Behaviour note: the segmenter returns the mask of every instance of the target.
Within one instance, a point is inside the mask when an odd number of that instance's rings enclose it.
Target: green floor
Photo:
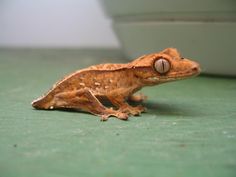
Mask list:
[[[143,89],[143,93],[150,97],[145,103],[148,108],[148,112],[139,117],[131,117],[129,121],[122,121],[112,118],[106,122],[100,122],[98,118],[90,114],[60,111],[39,111],[31,108],[30,102],[50,88],[53,83],[67,73],[92,64],[107,61],[100,58],[106,57],[115,59],[115,55],[105,51],[101,52],[96,51],[90,56],[86,52],[76,51],[56,51],[42,50],[38,52],[27,50],[7,50],[1,49],[0,54],[0,165],[0,177],[63,177],[82,176],[117,177],[141,177],[145,176],[172,177],[236,177],[236,78],[200,77]]]

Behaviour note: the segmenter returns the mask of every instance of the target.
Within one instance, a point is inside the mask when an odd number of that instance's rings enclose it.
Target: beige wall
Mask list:
[[[104,14],[98,0],[32,0],[0,0],[0,47],[119,47],[119,44],[111,28],[111,22]]]

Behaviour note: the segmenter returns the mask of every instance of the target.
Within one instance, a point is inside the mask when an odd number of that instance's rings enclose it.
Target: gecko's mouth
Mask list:
[[[185,73],[181,73],[176,76],[177,75],[173,75],[167,76],[167,78],[165,79],[169,80],[167,79],[174,80],[179,80],[192,77],[196,76],[200,74],[200,72],[189,72]]]
[[[162,76],[152,77],[148,78],[148,81],[154,82],[158,82],[162,83],[171,81],[180,80],[196,76],[200,74],[200,68],[198,67],[195,68],[189,71],[176,73],[172,73],[168,75],[164,76]]]

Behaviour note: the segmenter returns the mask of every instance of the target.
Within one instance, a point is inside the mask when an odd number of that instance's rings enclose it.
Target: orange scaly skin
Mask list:
[[[107,120],[111,115],[120,119],[127,120],[130,115],[138,115],[146,110],[144,107],[140,105],[135,107],[131,106],[127,103],[127,100],[131,100],[137,102],[144,100],[146,96],[140,95],[132,95],[145,86],[151,86],[172,81],[183,79],[198,75],[200,72],[200,68],[197,63],[181,57],[178,51],[173,48],[167,48],[159,53],[155,53],[143,56],[126,64],[102,64],[89,67],[75,72],[55,84],[52,89],[43,96],[32,102],[32,106],[37,109],[67,109],[82,110],[101,117],[101,120]],[[103,105],[103,101],[108,99],[114,106],[114,108],[108,108]]]

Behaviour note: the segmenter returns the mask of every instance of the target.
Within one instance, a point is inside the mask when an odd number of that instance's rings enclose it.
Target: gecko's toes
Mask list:
[[[100,117],[100,121],[107,121],[109,117],[109,115],[101,115]]]
[[[127,113],[119,112],[116,114],[115,113],[115,117],[117,117],[119,119],[124,120],[128,120],[128,116],[129,117]]]
[[[113,116],[119,119],[123,120],[127,120],[129,116],[128,115],[127,113],[119,112],[115,112],[117,113],[108,114],[104,114],[100,116],[100,120],[103,121],[107,121],[109,117]]]
[[[141,105],[138,105],[136,108],[141,112],[139,113],[146,112],[147,108]]]
[[[127,108],[126,112],[127,112],[132,115],[137,116],[138,116],[143,112],[145,112],[146,108],[144,106],[140,105],[139,105],[135,107],[131,107]]]

